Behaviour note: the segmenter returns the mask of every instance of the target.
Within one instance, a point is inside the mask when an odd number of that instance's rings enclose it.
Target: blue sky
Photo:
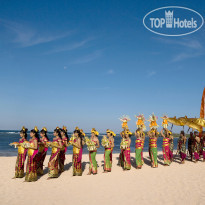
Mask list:
[[[66,125],[71,132],[77,125],[88,132],[94,127],[103,133],[108,127],[118,133],[121,129],[121,123],[118,118],[124,114],[128,114],[132,119],[129,123],[131,130],[135,130],[135,114],[143,113],[147,119],[153,111],[159,117],[165,113],[169,116],[182,116],[199,117],[200,103],[205,82],[205,27],[190,35],[182,37],[168,37],[160,36],[149,31],[144,27],[142,21],[147,12],[163,6],[184,6],[195,10],[204,16],[205,3],[203,0],[195,2],[190,0],[178,1],[103,1],[98,0],[92,1],[56,1],[52,0],[38,1],[9,1],[1,1],[0,6],[0,91],[1,95],[0,108],[0,129],[19,129],[24,125],[30,129],[36,125],[40,128],[45,125],[51,131],[57,126]],[[176,132],[181,128],[174,128]]]

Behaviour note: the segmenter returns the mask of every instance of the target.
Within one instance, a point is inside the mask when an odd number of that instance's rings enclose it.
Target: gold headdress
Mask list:
[[[93,133],[98,136],[99,134],[98,130],[97,132],[95,128],[92,128],[91,133]]]
[[[39,131],[36,125],[34,128],[35,132],[38,132]]]
[[[21,130],[24,132],[26,131],[26,128],[23,126]]]
[[[116,134],[112,131],[109,132],[114,136],[116,136]]]
[[[150,123],[149,127],[151,128],[149,129],[155,128],[153,129],[157,129],[159,126],[156,121],[158,120],[158,117],[154,115],[154,113],[152,113],[152,115],[149,116],[149,120],[148,120]]]
[[[80,130],[79,127],[76,126],[75,130]]]
[[[111,133],[111,131],[112,130],[108,129],[107,128],[106,133]]]
[[[62,129],[66,132],[67,132],[67,127],[63,125]]]
[[[122,128],[124,129],[128,129],[128,124],[127,126],[128,121],[130,121],[131,120],[129,116],[128,115],[124,115],[118,119],[120,119],[121,122],[122,120]]]
[[[129,129],[127,129],[126,131],[125,129],[125,134],[127,134],[132,135],[132,131],[131,133]]]
[[[143,114],[141,114],[137,116],[136,115],[134,116],[138,119],[136,123],[137,128],[141,128],[144,132],[146,129],[145,122],[145,118]]]
[[[47,132],[47,128],[45,127],[43,127],[42,130],[45,130],[43,131]]]
[[[85,136],[85,132],[84,134],[83,129],[80,129],[81,134],[84,136]]]

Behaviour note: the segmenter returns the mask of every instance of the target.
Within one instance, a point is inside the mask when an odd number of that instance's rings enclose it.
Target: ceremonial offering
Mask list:
[[[141,114],[137,116],[136,115],[134,116],[138,119],[136,123],[137,128],[141,128],[144,132],[146,129],[146,127],[144,123],[145,123],[145,118],[143,114]]]
[[[118,119],[120,119],[121,122],[122,120],[122,128],[124,129],[128,129],[128,124],[127,126],[128,121],[130,121],[131,120],[129,116],[128,115],[124,115]]]
[[[10,146],[14,146],[14,148],[18,148],[16,147],[20,144],[18,142],[14,142],[9,144]]]
[[[127,149],[128,145],[128,141],[127,141],[123,138],[120,144],[120,149],[125,149],[123,150]]]
[[[77,138],[73,135],[75,134],[73,134],[68,143],[68,146],[72,145],[74,142],[74,140]]]
[[[23,141],[25,142],[21,143],[21,146],[27,149],[28,148],[30,147],[30,143],[27,141]]]
[[[166,115],[162,116],[164,117],[160,117],[163,119],[162,126],[163,128],[167,128],[168,126],[168,120],[167,122],[168,116]]]
[[[148,120],[150,123],[149,127],[151,128],[149,129],[154,129],[152,128],[157,129],[159,126],[156,121],[158,120],[158,117],[154,115],[154,112],[153,114],[149,116],[149,120]]]
[[[93,151],[97,149],[94,142],[86,136],[85,139],[85,143],[87,146],[88,151]]]
[[[106,136],[103,136],[101,143],[102,146],[106,148],[109,146],[109,141]]]

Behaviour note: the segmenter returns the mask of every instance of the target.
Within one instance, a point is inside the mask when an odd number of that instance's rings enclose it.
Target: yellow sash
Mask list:
[[[58,148],[54,147],[52,147],[52,153],[56,153],[58,150]],[[58,142],[52,142],[52,144],[58,146]]]
[[[74,146],[73,147],[73,152],[74,154],[78,154],[80,151],[80,149]]]
[[[34,149],[30,149],[29,147],[28,151],[28,155],[31,156],[33,155],[34,151]],[[30,144],[31,147],[34,147],[34,143],[32,141]]]
[[[25,150],[26,149],[22,147],[20,143],[20,146],[18,146],[18,152],[19,154],[23,154]]]

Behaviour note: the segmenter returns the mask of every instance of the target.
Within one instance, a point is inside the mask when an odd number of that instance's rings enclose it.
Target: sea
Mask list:
[[[13,142],[18,142],[20,138],[20,131],[14,130],[0,130],[0,156],[16,156],[17,154],[17,149],[16,149],[12,146],[8,145]],[[120,135],[116,135],[114,142],[115,142],[115,146],[113,150],[113,153],[120,153],[120,145],[121,139]],[[132,136],[131,139],[131,152],[135,152],[135,136]],[[163,138],[161,137],[159,137],[157,142],[158,150],[161,151],[162,149],[162,142]],[[144,147],[144,151],[148,151],[149,143],[149,139],[146,135]],[[48,136],[50,141],[52,141],[54,136],[53,137],[53,132],[48,132]],[[174,138],[174,148],[175,150],[177,149],[177,145],[178,137]],[[69,146],[66,154],[72,154],[72,146]],[[101,145],[97,152],[100,153],[104,153],[104,149]],[[85,144],[83,149],[83,153],[87,155],[88,151]],[[100,143],[101,141],[101,140],[104,134],[100,134],[99,137]],[[51,154],[51,150],[50,147],[47,154]],[[71,134],[73,133],[68,133],[68,136],[71,137]],[[89,137],[90,137],[90,134],[89,133],[85,134]],[[29,131],[28,133],[28,140],[29,138]]]

